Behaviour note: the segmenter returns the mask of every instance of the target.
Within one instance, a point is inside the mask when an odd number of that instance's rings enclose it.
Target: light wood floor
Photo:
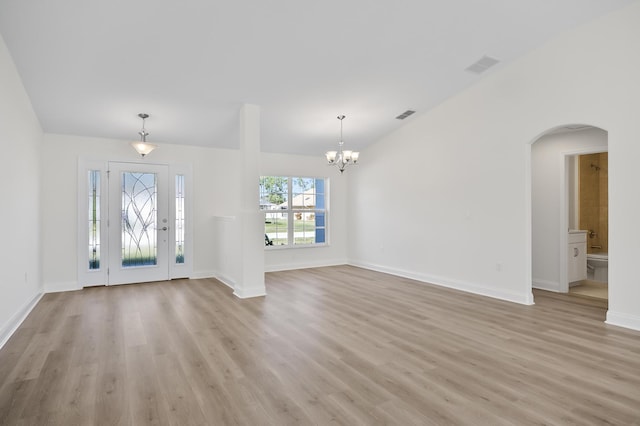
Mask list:
[[[245,425],[327,424],[358,425],[398,424],[514,425],[543,424],[567,425],[640,424],[640,333],[603,324],[606,310],[588,300],[535,291],[536,306],[524,306],[440,288],[348,266],[266,274],[268,297],[245,300],[236,299],[228,288],[214,280],[177,281],[104,288],[46,295],[0,353],[0,425],[174,424]]]

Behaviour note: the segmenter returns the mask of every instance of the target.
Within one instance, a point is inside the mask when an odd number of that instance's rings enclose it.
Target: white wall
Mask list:
[[[637,159],[640,153],[640,128],[638,124],[638,100],[640,96],[640,1],[559,37],[514,63],[496,70],[469,89],[432,110],[415,116],[403,127],[363,152],[359,173],[350,176],[350,258],[357,264],[525,303],[531,300],[531,215],[530,144],[548,130],[561,125],[578,123],[587,124],[607,130],[609,135],[610,265],[608,322],[640,329],[640,286],[636,278],[640,247],[636,230],[640,199],[629,194],[637,194]]]
[[[329,245],[320,247],[290,248],[280,248],[276,247],[265,250],[265,271],[271,271],[343,264],[347,263],[347,247],[348,239],[347,218],[348,214],[347,205],[347,196],[348,180],[350,176],[359,172],[358,167],[350,168],[341,175],[336,167],[330,167],[326,165],[326,161],[323,156],[314,157],[306,156],[262,153],[261,175],[324,177],[329,178],[329,191],[330,197],[328,205],[329,211],[328,219],[329,233]]]
[[[562,228],[561,219],[567,213],[566,223],[570,212],[565,212],[561,203],[561,199],[565,190],[563,183],[565,178],[565,155],[580,152],[607,151],[607,133],[600,129],[593,128],[585,130],[546,135],[534,143],[531,150],[532,188],[532,271],[533,287],[555,291],[561,291],[560,278],[562,269],[560,263],[562,241],[566,241],[561,234]],[[564,229],[565,235],[568,230]]]
[[[0,193],[2,197],[0,212],[0,222],[3,227],[0,248],[0,347],[14,328],[35,303],[42,291],[40,264],[41,249],[40,238],[40,148],[42,140],[42,132],[28,97],[3,39],[0,36],[0,147],[3,161],[0,170]]]

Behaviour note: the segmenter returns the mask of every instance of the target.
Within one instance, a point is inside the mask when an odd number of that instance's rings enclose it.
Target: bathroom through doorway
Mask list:
[[[605,187],[590,200],[580,201],[580,157],[585,156],[602,153],[606,156],[608,149],[608,134],[604,129],[586,125],[568,125],[550,129],[531,144],[531,194],[532,288],[568,294],[570,289],[579,292],[593,275],[588,269],[587,255],[592,256],[592,246],[602,246],[601,239],[595,240],[596,234],[603,236],[608,235],[608,226],[591,224],[585,229],[587,221],[580,222],[580,211],[586,212],[592,204],[596,210],[608,212],[608,180],[601,184]],[[604,175],[608,170],[608,165],[603,169],[604,162],[588,157],[583,157],[587,163],[589,173]],[[606,206],[599,205],[602,200],[607,202]],[[577,279],[575,272],[580,272]]]

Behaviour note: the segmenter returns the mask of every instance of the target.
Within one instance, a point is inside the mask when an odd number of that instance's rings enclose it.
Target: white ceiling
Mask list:
[[[418,112],[405,123],[482,78],[464,69],[486,54],[501,60],[488,74],[563,31],[627,4],[633,0],[401,0],[389,1],[355,0],[228,0],[0,0],[0,31],[10,51],[45,132],[135,140],[141,123],[137,113],[148,113],[149,141],[217,147],[237,147],[238,112],[243,102],[262,106],[262,151],[319,155],[337,144],[339,133],[338,114],[345,114],[344,139],[348,149],[361,149],[403,124],[394,118],[409,108]]]

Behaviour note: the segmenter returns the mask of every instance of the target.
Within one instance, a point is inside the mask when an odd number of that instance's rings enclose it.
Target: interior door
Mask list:
[[[165,280],[169,280],[169,252],[168,179],[168,166],[131,163],[109,162],[109,209],[108,232],[109,240],[108,285]]]

